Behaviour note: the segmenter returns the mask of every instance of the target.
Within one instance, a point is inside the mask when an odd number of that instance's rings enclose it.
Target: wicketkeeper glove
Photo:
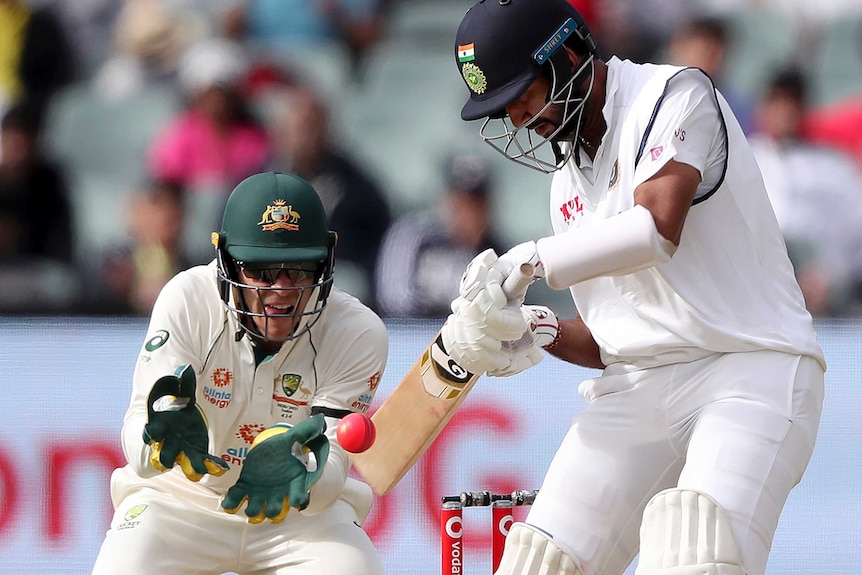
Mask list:
[[[508,354],[509,362],[506,366],[488,371],[488,375],[498,377],[507,377],[518,373],[536,365],[544,359],[545,355],[540,348],[549,349],[559,341],[559,321],[554,312],[545,306],[527,305],[519,307],[526,327],[520,338],[502,342],[501,351]]]
[[[178,463],[188,479],[197,482],[207,473],[219,476],[230,468],[222,458],[212,456],[208,452],[209,440],[205,416],[195,402],[196,377],[191,366],[183,366],[177,370],[177,374],[159,378],[154,385],[148,397],[148,421],[144,428],[143,441],[151,446],[150,461],[155,468],[164,472]]]
[[[225,511],[232,514],[237,512],[243,501],[247,501],[245,512],[250,523],[259,523],[267,519],[274,523],[279,523],[285,518],[292,506],[301,511],[308,506],[310,499],[309,491],[322,474],[329,454],[330,444],[325,434],[326,424],[322,414],[317,414],[292,427],[286,424],[279,424],[263,431],[255,438],[245,460],[238,482],[228,490],[221,503]],[[310,450],[314,455],[316,469],[309,471],[305,457]]]

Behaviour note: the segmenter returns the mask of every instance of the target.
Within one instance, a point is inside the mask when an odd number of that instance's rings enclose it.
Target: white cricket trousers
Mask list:
[[[621,575],[637,555],[639,530],[645,504],[658,492],[673,487],[698,491],[711,496],[725,511],[740,548],[744,571],[749,575],[763,575],[779,517],[790,491],[800,480],[812,454],[819,425],[823,395],[824,371],[818,362],[810,357],[767,351],[715,355],[689,363],[671,365],[628,373],[613,373],[610,367],[601,377],[582,382],[579,392],[590,405],[576,416],[548,470],[538,496],[525,521],[548,532],[581,563],[585,575]]]
[[[213,496],[210,508],[189,502],[185,497],[148,488],[137,488],[123,499],[117,508],[93,569],[93,575],[218,575],[231,571],[244,575],[315,575],[326,574],[383,575],[384,569],[378,555],[365,531],[358,526],[354,509],[342,500],[322,513],[307,517],[293,509],[282,523],[249,524],[243,511],[231,516],[218,508],[218,498]]]

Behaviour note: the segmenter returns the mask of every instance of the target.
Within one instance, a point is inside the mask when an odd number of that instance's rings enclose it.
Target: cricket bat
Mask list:
[[[376,439],[373,445],[365,452],[349,454],[354,467],[379,496],[389,492],[413,466],[439,435],[461,405],[481,374],[473,374],[460,366],[448,356],[442,343],[442,336],[439,332],[434,339],[371,418],[376,428]],[[508,298],[522,295],[533,280],[533,265],[524,264],[507,277],[502,287]]]

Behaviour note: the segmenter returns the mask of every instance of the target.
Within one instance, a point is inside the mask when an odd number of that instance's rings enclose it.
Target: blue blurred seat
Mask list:
[[[819,106],[832,104],[850,96],[862,93],[862,14],[853,17],[839,18],[830,23],[820,36],[813,60],[811,95],[813,105]]]
[[[87,264],[97,260],[104,248],[125,238],[127,225],[126,202],[130,194],[147,176],[146,151],[154,137],[180,108],[181,104],[173,91],[165,89],[149,89],[119,100],[109,100],[102,97],[87,83],[80,83],[67,88],[58,94],[48,112],[44,129],[44,140],[48,153],[61,163],[69,177],[70,193],[78,239],[75,251],[78,261]]]
[[[792,20],[779,10],[758,6],[752,6],[746,9],[733,13],[729,18],[729,47],[725,67],[728,83],[743,97],[751,101],[756,100],[775,70],[782,68],[795,62],[801,49],[799,33]]]

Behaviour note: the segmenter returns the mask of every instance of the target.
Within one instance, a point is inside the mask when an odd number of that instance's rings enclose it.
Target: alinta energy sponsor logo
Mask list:
[[[264,424],[255,423],[253,424],[245,424],[241,425],[235,435],[249,445],[253,442],[257,435],[267,428]]]
[[[229,406],[232,395],[230,392],[226,392],[215,390],[206,386],[204,388],[204,395],[209,402],[219,408],[224,408]]]
[[[364,394],[359,396],[356,400],[351,403],[351,408],[362,413],[366,413],[370,407],[370,404],[372,400],[372,396],[368,394]]]
[[[218,368],[213,371],[210,379],[215,387],[204,386],[204,396],[209,402],[219,408],[225,408],[230,404],[232,393],[226,389],[220,388],[231,388],[234,378],[234,376],[231,370],[227,368]]]
[[[250,446],[258,435],[267,428],[262,424],[255,423],[253,424],[244,424],[240,426],[235,434],[236,437],[242,440],[246,445],[228,448],[219,456],[230,465],[235,466],[242,465],[249,452]]]
[[[241,466],[249,453],[250,447],[242,446],[237,448],[228,448],[221,456],[222,459],[230,465],[235,466]]]
[[[228,386],[232,384],[234,378],[233,374],[231,370],[227,368],[218,368],[213,371],[211,378],[213,384],[217,387],[223,387]]]
[[[380,381],[382,377],[382,372],[377,372],[371,376],[368,380],[368,385],[370,390],[373,391],[379,386]]]

